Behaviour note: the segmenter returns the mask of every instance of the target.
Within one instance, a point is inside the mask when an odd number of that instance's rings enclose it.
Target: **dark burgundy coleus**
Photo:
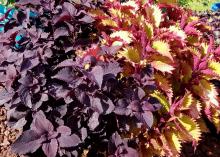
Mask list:
[[[139,157],[138,151],[133,148],[128,146],[128,141],[122,139],[118,133],[117,132],[113,134],[108,144],[109,150],[108,148],[109,152],[107,153],[109,153],[109,157]]]
[[[24,131],[22,135],[17,139],[15,143],[12,144],[12,150],[20,154],[32,153],[42,146],[43,151],[47,157],[55,157],[59,148],[65,148],[77,146],[81,141],[79,137],[75,134],[71,134],[71,130],[69,127],[65,126],[60,126],[55,130],[54,126],[53,125],[46,117],[43,112],[44,111],[38,111],[34,116],[32,123],[29,130]]]
[[[124,61],[114,57],[114,55],[120,47],[106,47],[90,46],[98,42],[98,38],[91,38],[91,35],[97,32],[93,25],[93,20],[87,12],[89,8],[97,8],[101,6],[102,1],[81,0],[80,1],[68,0],[20,0],[15,3],[17,10],[12,18],[4,25],[4,33],[0,33],[0,85],[4,88],[0,90],[0,105],[4,105],[8,110],[8,125],[23,130],[22,134],[12,146],[12,150],[16,153],[23,154],[28,154],[31,156],[48,156],[46,157],[62,156],[75,157],[83,154],[83,150],[89,150],[88,157],[94,157],[102,151],[108,152],[108,144],[112,137],[118,132],[118,138],[123,140],[119,133],[128,133],[134,126],[139,128],[142,126],[149,128],[153,125],[153,119],[152,112],[156,111],[159,107],[158,102],[149,97],[149,92],[155,89],[153,77],[154,70],[148,65],[142,68],[137,67],[133,75],[126,77],[121,77]],[[134,146],[126,146],[127,141],[118,150],[114,150],[117,156],[122,156],[122,154],[136,153]],[[84,56],[78,57],[75,52],[79,49],[87,52]],[[84,68],[86,64],[90,64],[88,68]],[[135,144],[139,143],[133,138]],[[41,146],[44,154],[41,152]]]

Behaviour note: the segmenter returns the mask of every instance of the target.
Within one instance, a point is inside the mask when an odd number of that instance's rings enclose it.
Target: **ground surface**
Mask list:
[[[0,157],[16,157],[16,155],[12,153],[11,154],[10,148],[11,147],[9,147],[11,143],[15,140],[17,135],[18,135],[18,131],[14,130],[11,129],[7,127],[5,123],[6,117],[6,111],[5,109],[1,107],[0,110]]]

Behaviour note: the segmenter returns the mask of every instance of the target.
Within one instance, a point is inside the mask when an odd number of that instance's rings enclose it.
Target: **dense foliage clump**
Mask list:
[[[88,9],[97,8],[103,2],[97,2],[47,1],[43,1],[20,1],[14,4],[18,9],[15,13],[13,18],[7,22],[1,35],[1,84],[3,88],[1,91],[1,105],[5,105],[8,110],[8,125],[23,130],[22,134],[12,146],[12,150],[19,154],[24,154],[31,153],[30,156],[42,154],[41,147],[45,155],[52,157],[58,155],[78,156],[83,153],[87,152],[88,156],[95,156],[107,151],[109,155],[118,151],[118,153],[131,153],[131,156],[137,155],[137,151],[132,147],[136,148],[135,139],[124,140],[119,136],[117,132],[126,134],[129,130],[140,128],[143,124],[149,128],[153,125],[153,116],[152,112],[159,108],[159,102],[155,99],[146,95],[144,90],[148,84],[150,91],[154,88],[153,81],[150,80],[154,70],[149,66],[137,69],[136,76],[120,79],[121,65],[124,65],[123,61],[115,60],[111,53],[117,52],[117,48],[99,47],[91,43],[97,43],[96,30],[93,25],[94,19],[87,13]],[[109,57],[92,56],[98,53],[105,53],[109,51]],[[126,152],[119,152],[124,149]],[[139,106],[140,102],[143,106]]]
[[[211,11],[202,11],[204,12],[199,12],[195,15],[199,16],[200,20],[204,22],[209,24],[211,26],[213,33],[212,33],[214,37],[215,41],[216,44],[219,45],[220,45],[220,32],[219,23],[220,11],[213,12]]]
[[[197,17],[191,16],[191,13],[185,11],[177,6],[164,4],[154,5],[140,1],[129,1],[121,4],[116,1],[106,1],[105,6],[107,11],[92,11],[98,22],[98,27],[103,37],[102,44],[109,46],[119,46],[120,50],[114,55],[125,60],[124,68],[126,72],[130,69],[129,73],[125,73],[124,76],[131,75],[135,72],[136,67],[143,67],[149,64],[154,70],[153,80],[155,81],[156,88],[150,95],[157,99],[163,107],[155,115],[154,119],[155,125],[148,131],[142,134],[139,144],[142,156],[164,155],[173,156],[178,156],[182,142],[191,141],[196,146],[204,129],[204,117],[214,123],[219,132],[219,100],[218,93],[214,85],[210,81],[213,79],[219,80],[219,71],[220,67],[219,58],[219,48],[215,49],[214,42],[210,35],[210,42],[204,37],[203,32],[210,32],[210,27],[199,21]],[[133,135],[138,133],[130,133]]]
[[[103,156],[119,157],[124,156],[128,157],[149,156],[178,156],[183,142],[193,142],[194,147],[198,144],[202,132],[206,131],[206,121],[212,123],[216,128],[216,132],[219,132],[219,99],[217,90],[215,86],[220,78],[220,48],[214,47],[214,42],[211,37],[209,42],[202,33],[210,31],[209,27],[188,12],[174,5],[162,4],[155,5],[152,1],[133,0],[122,2],[115,0],[97,1],[83,0],[79,1],[73,0],[54,1],[44,0],[21,0],[15,3],[16,10],[13,17],[5,25],[0,37],[0,58],[1,78],[0,105],[4,105],[8,110],[8,125],[24,131],[12,146],[12,150],[19,154],[26,154],[30,156],[44,156],[50,157],[63,156],[86,156],[90,157]]]

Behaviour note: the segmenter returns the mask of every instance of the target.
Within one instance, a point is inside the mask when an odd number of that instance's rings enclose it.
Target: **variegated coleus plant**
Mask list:
[[[135,74],[139,68],[148,65],[154,68],[154,80],[157,86],[157,90],[149,94],[154,98],[158,99],[163,107],[158,112],[154,114],[154,124],[151,129],[146,131],[144,128],[131,131],[128,136],[139,138],[139,144],[140,156],[152,156],[156,155],[163,156],[179,156],[181,149],[181,143],[186,142],[192,142],[195,147],[201,138],[201,133],[207,131],[203,116],[210,121],[216,126],[218,133],[220,130],[220,107],[218,93],[216,87],[211,83],[211,79],[220,80],[220,48],[214,48],[212,37],[209,42],[203,37],[203,33],[211,31],[210,27],[199,21],[197,17],[191,16],[190,12],[185,11],[177,6],[164,4],[160,5],[155,5],[150,2],[139,0],[130,0],[122,3],[116,0],[106,0],[102,10],[91,10],[91,13],[97,21],[97,28],[102,35],[101,46],[104,47],[117,48],[117,52],[101,54],[101,57],[104,61],[109,55],[113,55],[116,59],[125,61],[121,78]],[[96,53],[92,54],[97,57]]]

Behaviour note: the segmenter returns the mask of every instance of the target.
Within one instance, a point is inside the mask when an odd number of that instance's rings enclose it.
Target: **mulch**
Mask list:
[[[6,109],[2,107],[0,107],[0,157],[18,157],[10,151],[10,146],[13,141],[15,141],[19,133],[19,131],[17,130],[12,129],[8,127],[7,128],[6,121]]]

